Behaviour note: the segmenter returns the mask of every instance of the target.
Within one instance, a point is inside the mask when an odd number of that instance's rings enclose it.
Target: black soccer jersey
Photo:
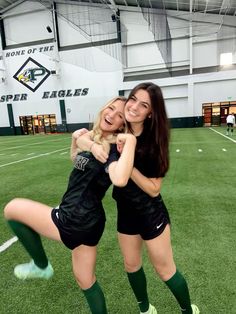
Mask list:
[[[151,197],[141,189],[129,178],[128,184],[124,187],[120,188],[115,186],[113,188],[113,192],[112,196],[116,201],[121,203],[126,204],[126,208],[134,209],[135,210],[144,209],[144,206],[150,209],[150,207],[153,202],[153,198]],[[152,160],[149,155],[142,155],[138,152],[140,147],[146,145],[145,141],[147,140],[144,132],[139,136],[137,138],[136,152],[135,154],[134,167],[138,169],[144,176],[151,178],[160,177],[160,173],[158,171],[158,160]]]
[[[69,178],[68,186],[57,211],[57,223],[58,228],[68,232],[88,230],[90,228],[100,219],[101,215],[104,215],[104,210],[102,204],[102,199],[105,193],[111,184],[107,168],[111,162],[118,160],[119,155],[116,149],[116,145],[111,145],[111,148],[108,160],[105,165],[95,159],[95,157],[89,152],[82,152],[77,155],[74,165],[74,167]]]

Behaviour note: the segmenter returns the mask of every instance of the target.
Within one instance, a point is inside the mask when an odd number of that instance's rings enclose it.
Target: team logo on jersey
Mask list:
[[[76,160],[74,166],[76,169],[84,171],[85,169],[86,164],[88,163],[89,159],[80,155],[78,155]]]
[[[26,61],[15,74],[13,77],[14,78],[19,82],[32,91],[35,92],[43,82],[47,79],[50,74],[50,71],[39,63],[30,57],[26,60]]]

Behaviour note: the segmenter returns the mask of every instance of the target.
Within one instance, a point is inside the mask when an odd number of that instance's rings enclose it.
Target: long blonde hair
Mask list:
[[[115,143],[116,141],[116,137],[118,133],[126,133],[128,129],[126,121],[124,119],[124,125],[117,130],[112,134],[105,138],[103,136],[102,131],[100,128],[100,124],[103,111],[112,104],[118,100],[120,100],[126,102],[127,100],[125,97],[121,96],[117,96],[109,101],[100,111],[96,120],[94,123],[93,128],[91,133],[91,137],[95,143],[101,144],[106,152],[109,153],[110,148],[110,144]]]

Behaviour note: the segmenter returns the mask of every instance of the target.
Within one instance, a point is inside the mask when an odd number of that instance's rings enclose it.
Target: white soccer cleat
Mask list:
[[[48,279],[52,277],[54,272],[54,271],[51,264],[49,263],[48,262],[48,266],[44,269],[39,268],[37,265],[36,266],[33,260],[32,261],[28,263],[22,264],[17,265],[14,269],[14,273],[17,278],[22,280],[29,279],[33,279],[37,278]]]
[[[149,308],[148,311],[144,312],[140,312],[140,314],[157,314],[157,313],[156,309],[153,305],[149,304]]]
[[[193,304],[191,305],[192,309],[192,314],[199,314],[200,312],[200,311],[196,305]]]

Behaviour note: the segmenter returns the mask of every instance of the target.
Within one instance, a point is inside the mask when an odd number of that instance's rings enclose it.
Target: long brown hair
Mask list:
[[[152,110],[150,119],[148,116],[145,120],[144,125],[143,134],[145,138],[144,145],[137,148],[137,153],[144,155],[149,155],[153,159],[157,158],[158,162],[157,168],[158,167],[160,174],[160,176],[164,176],[168,170],[169,166],[169,143],[170,133],[169,122],[166,111],[165,104],[162,92],[159,86],[151,82],[142,83],[133,88],[128,97],[128,101],[139,90],[145,90],[149,95],[151,102],[151,108]]]

